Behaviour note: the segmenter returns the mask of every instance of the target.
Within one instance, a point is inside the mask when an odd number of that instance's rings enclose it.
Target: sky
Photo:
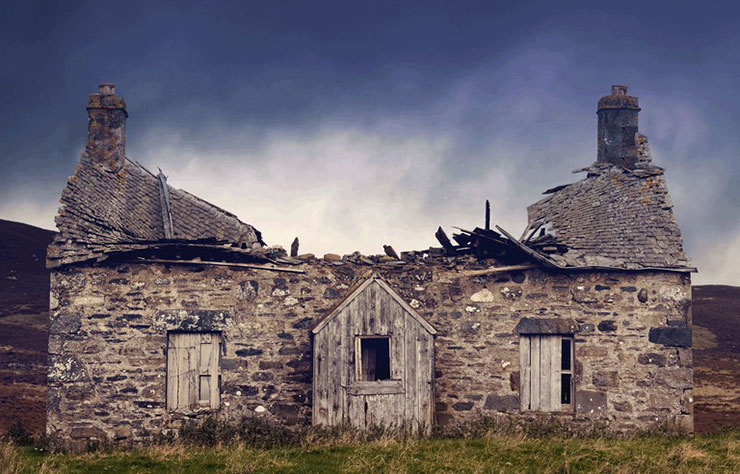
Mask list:
[[[301,240],[301,252],[379,254],[386,243],[399,251],[436,246],[436,226],[470,228],[483,225],[485,199],[492,200],[492,221],[519,236],[526,225],[526,206],[542,198],[541,191],[582,178],[571,172],[596,160],[596,102],[616,84],[625,84],[640,101],[640,131],[649,138],[655,164],[664,168],[688,255],[699,270],[693,282],[740,285],[740,99],[740,6],[735,2],[483,2],[467,1],[321,2],[37,2],[5,2],[0,20],[0,217],[52,229],[62,188],[76,166],[87,135],[86,99],[101,82],[113,82],[128,105],[127,155],[155,172],[159,166],[175,185],[230,211],[260,230],[266,242],[288,248],[296,235]]]

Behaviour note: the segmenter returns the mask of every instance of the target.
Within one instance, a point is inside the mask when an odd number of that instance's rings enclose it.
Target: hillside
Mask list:
[[[694,375],[695,421],[697,431],[704,432],[714,431],[726,427],[740,427],[740,287],[715,285],[693,287],[694,357],[695,371]]]
[[[45,248],[54,236],[54,232],[19,223],[0,220],[0,331],[0,433],[4,432],[8,425],[20,418],[28,429],[38,433],[43,432],[45,421],[45,381],[46,377],[49,276],[45,266]],[[693,287],[695,391],[696,429],[700,432],[714,431],[727,427],[740,427],[740,319],[740,287],[711,285]]]
[[[46,247],[54,237],[55,232],[24,224],[4,220],[0,220],[0,379],[0,433],[16,420],[21,419],[26,427],[35,432],[42,432],[45,424],[45,389],[47,354],[47,336],[49,293],[49,274],[45,266]]]
[[[52,231],[24,224],[4,220],[0,220],[0,300],[4,302],[0,307],[0,317],[16,313],[24,312],[29,313],[46,311],[48,307],[48,272],[45,267],[46,248],[56,233]]]

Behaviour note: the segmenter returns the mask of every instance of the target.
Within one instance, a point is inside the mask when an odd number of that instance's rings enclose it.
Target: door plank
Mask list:
[[[530,379],[531,357],[531,338],[522,335],[520,338],[520,407],[522,411],[528,411],[530,407],[531,377]]]
[[[535,336],[530,339],[530,359],[531,363],[530,370],[530,409],[536,411],[541,409],[540,379],[541,379],[540,369],[541,353],[541,338]]]

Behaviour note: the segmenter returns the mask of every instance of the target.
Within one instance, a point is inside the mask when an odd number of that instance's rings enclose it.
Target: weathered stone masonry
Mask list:
[[[311,328],[339,302],[351,286],[375,269],[400,295],[439,331],[435,344],[435,419],[442,425],[500,413],[519,414],[519,337],[513,331],[523,318],[575,320],[575,413],[558,415],[582,423],[606,421],[616,430],[645,428],[665,421],[691,429],[692,360],[685,338],[689,321],[689,276],[665,272],[628,273],[618,272],[555,273],[535,270],[471,277],[462,276],[460,269],[477,267],[474,261],[464,265],[453,259],[438,258],[434,263],[362,265],[311,260],[302,265],[305,275],[203,266],[152,264],[68,268],[52,271],[49,396],[49,431],[73,444],[90,438],[140,441],[178,427],[185,416],[168,412],[165,406],[165,351],[167,330],[220,330],[224,340],[222,396],[218,417],[233,418],[254,414],[292,425],[308,424],[311,418]]]

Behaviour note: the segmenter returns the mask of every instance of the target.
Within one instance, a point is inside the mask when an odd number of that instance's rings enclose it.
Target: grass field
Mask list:
[[[482,473],[497,472],[528,473],[532,472],[553,473],[587,472],[592,473],[651,473],[690,472],[711,473],[740,472],[740,432],[725,432],[719,434],[684,437],[649,435],[626,439],[592,438],[526,438],[497,435],[480,439],[437,439],[404,441],[384,440],[358,444],[337,442],[268,449],[258,449],[241,446],[206,448],[177,445],[166,445],[131,451],[102,451],[85,454],[50,454],[26,447],[17,447],[6,443],[0,444],[0,473],[241,473],[333,473],[420,473],[441,472]]]

